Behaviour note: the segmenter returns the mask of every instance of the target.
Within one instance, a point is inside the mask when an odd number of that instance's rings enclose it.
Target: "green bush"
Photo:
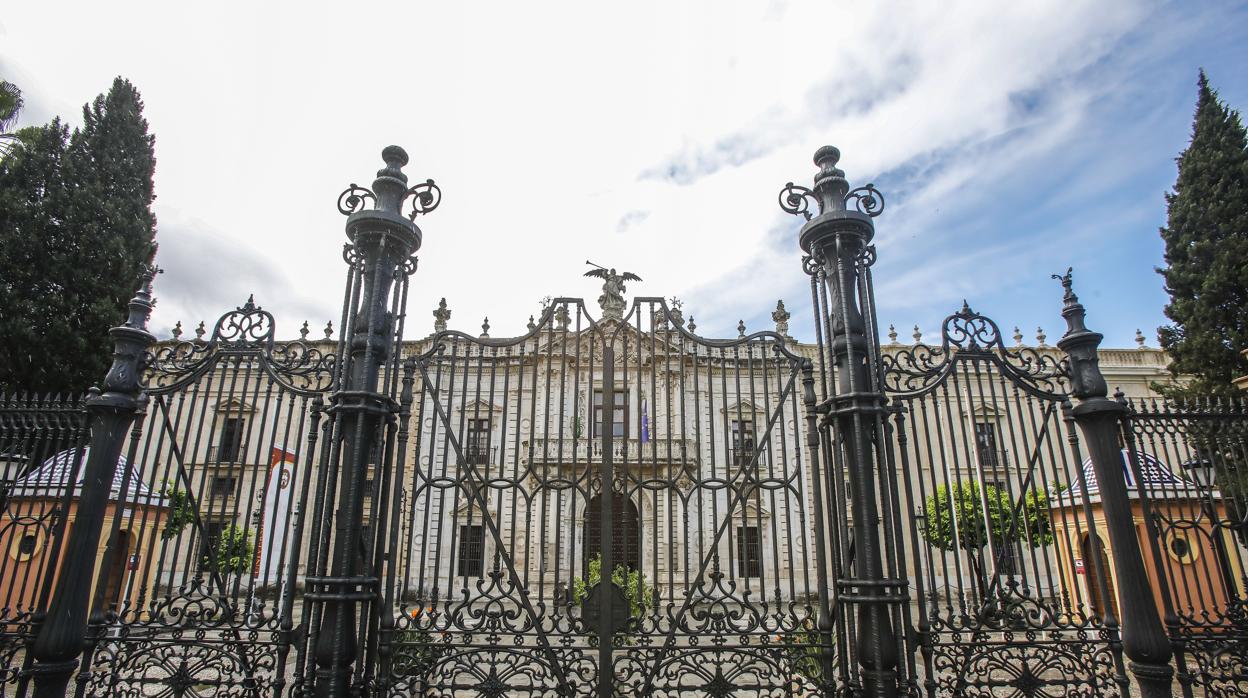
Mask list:
[[[234,573],[242,575],[251,571],[253,565],[254,553],[253,535],[251,530],[235,525],[231,525],[223,531],[212,547],[209,555],[204,561],[205,568],[224,574]]]
[[[623,565],[616,565],[612,573],[611,581],[621,588],[629,604],[629,614],[632,619],[640,618],[648,601],[653,595],[653,588],[646,583],[644,575],[638,570],[631,570]],[[590,589],[601,582],[601,572],[602,564],[601,555],[596,555],[590,559],[586,577],[573,579],[571,589],[573,603],[580,605],[588,596]],[[627,637],[627,633],[618,633],[618,635]]]
[[[418,677],[426,675],[440,659],[448,653],[449,647],[435,638],[427,629],[410,628],[396,632],[395,636],[391,674],[395,676],[410,677]]]
[[[817,683],[823,680],[820,633],[816,630],[814,619],[807,618],[796,628],[785,632],[779,638],[783,651],[783,655],[792,669],[801,675]],[[832,643],[832,638],[829,634],[827,641]]]
[[[196,518],[196,510],[191,506],[190,497],[186,491],[176,487],[172,482],[166,481],[162,488],[161,494],[168,501],[169,511],[161,535],[163,540],[168,540],[175,537],[189,524],[193,523]]]

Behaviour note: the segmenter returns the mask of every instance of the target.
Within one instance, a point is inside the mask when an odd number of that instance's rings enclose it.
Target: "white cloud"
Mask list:
[[[301,321],[337,317],[343,271],[336,194],[350,182],[371,182],[381,147],[394,142],[409,149],[411,179],[435,178],[445,192],[441,208],[420,222],[426,239],[410,296],[411,335],[425,334],[438,298],[446,296],[459,327],[474,329],[487,314],[496,336],[519,331],[544,295],[598,295],[594,281],[581,278],[585,258],[642,275],[636,295],[688,296],[702,328],[728,335],[739,317],[764,318],[778,297],[804,293],[793,218],[786,247],[776,242],[776,193],[786,180],[807,181],[814,171],[809,155],[826,141],[840,146],[851,181],[886,175],[899,186],[880,225],[881,266],[896,273],[881,283],[881,305],[891,311],[930,312],[955,295],[982,292],[984,283],[937,272],[954,232],[926,227],[949,224],[945,212],[993,195],[993,180],[1041,161],[1087,124],[1089,105],[1113,86],[1080,81],[1081,72],[1107,60],[1155,12],[1141,5],[1100,1],[1000,3],[668,3],[657,0],[612,6],[592,3],[402,3],[373,8],[313,3],[185,6],[153,3],[121,13],[106,3],[24,3],[5,12],[0,68],[22,82],[39,120],[54,112],[75,119],[78,107],[122,73],[142,90],[157,143],[161,260],[171,271],[160,280],[157,326],[199,320],[216,303],[225,311],[244,288],[268,291],[263,300],[292,336]],[[1003,264],[991,254],[1027,257],[1025,241],[968,255],[945,271]],[[806,309],[799,296],[789,303],[797,328]]]

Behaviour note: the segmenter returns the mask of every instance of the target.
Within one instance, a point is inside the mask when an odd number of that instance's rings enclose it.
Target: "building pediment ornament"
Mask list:
[[[249,414],[255,412],[254,406],[238,398],[231,398],[218,402],[215,407],[216,411],[220,413],[228,413],[232,414],[245,413]]]
[[[482,399],[471,400],[461,407],[457,408],[463,415],[470,417],[476,415],[488,416],[497,413],[503,413],[504,407],[489,402]]]
[[[964,415],[971,417],[976,421],[1001,420],[1005,415],[1005,411],[991,404],[985,403],[980,403],[973,406],[969,409],[963,408]]]
[[[731,403],[726,407],[719,410],[724,414],[730,417],[740,415],[743,417],[748,417],[766,414],[766,410],[747,399],[743,399]]]

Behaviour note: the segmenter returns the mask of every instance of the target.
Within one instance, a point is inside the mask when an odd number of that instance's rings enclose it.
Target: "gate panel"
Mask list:
[[[63,564],[61,548],[66,528],[66,513],[72,503],[65,491],[47,487],[38,474],[45,463],[59,463],[67,477],[79,477],[84,463],[81,454],[89,436],[83,401],[78,397],[23,395],[4,395],[0,397],[0,667],[0,694],[10,695],[17,684],[24,683],[23,672],[31,667],[29,648],[34,639],[38,615],[47,610],[52,585]]]
[[[751,695],[784,695],[814,689],[831,657],[830,643],[815,631],[819,598],[809,475],[801,439],[803,359],[789,352],[780,337],[766,332],[726,342],[696,337],[661,299],[637,299],[626,316],[593,319],[578,299],[557,299],[524,337],[498,340],[443,331],[415,361],[412,465],[402,484],[404,526],[393,551],[388,583],[398,603],[387,690],[396,695],[727,695],[739,690]]]
[[[1106,538],[1096,496],[1088,496],[1087,474],[1093,471],[1081,456],[1074,426],[1066,414],[1067,368],[1060,353],[1052,349],[1005,348],[997,324],[965,307],[944,321],[940,346],[886,347],[882,358],[884,387],[893,409],[896,460],[902,473],[909,514],[903,534],[917,606],[917,621],[924,671],[922,688],[930,695],[1119,695],[1127,688],[1117,637],[1113,592],[1102,547]]]
[[[1123,423],[1129,497],[1139,516],[1149,521],[1149,534],[1141,547],[1150,566],[1167,630],[1175,646],[1176,672],[1185,695],[1248,696],[1248,578],[1245,574],[1248,503],[1248,412],[1243,402],[1164,403],[1140,401],[1133,404]]]
[[[156,346],[146,362],[147,413],[136,425],[113,486],[118,492],[105,516],[103,540],[110,541],[100,566],[87,649],[78,681],[88,696],[153,695],[251,696],[280,694],[289,679],[285,669],[295,624],[293,601],[301,583],[306,552],[303,517],[318,436],[322,396],[332,387],[334,363],[330,342],[274,342],[273,318],[251,301],[220,318],[208,339],[177,340]]]

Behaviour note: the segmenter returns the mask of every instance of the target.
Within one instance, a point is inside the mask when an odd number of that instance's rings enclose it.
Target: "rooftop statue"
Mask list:
[[[586,260],[586,264],[597,267],[585,273],[584,276],[604,279],[603,292],[599,297],[598,302],[603,312],[604,319],[611,319],[622,320],[626,303],[623,296],[625,289],[624,281],[643,281],[640,277],[630,272],[624,272],[618,275],[614,268],[607,269]]]

